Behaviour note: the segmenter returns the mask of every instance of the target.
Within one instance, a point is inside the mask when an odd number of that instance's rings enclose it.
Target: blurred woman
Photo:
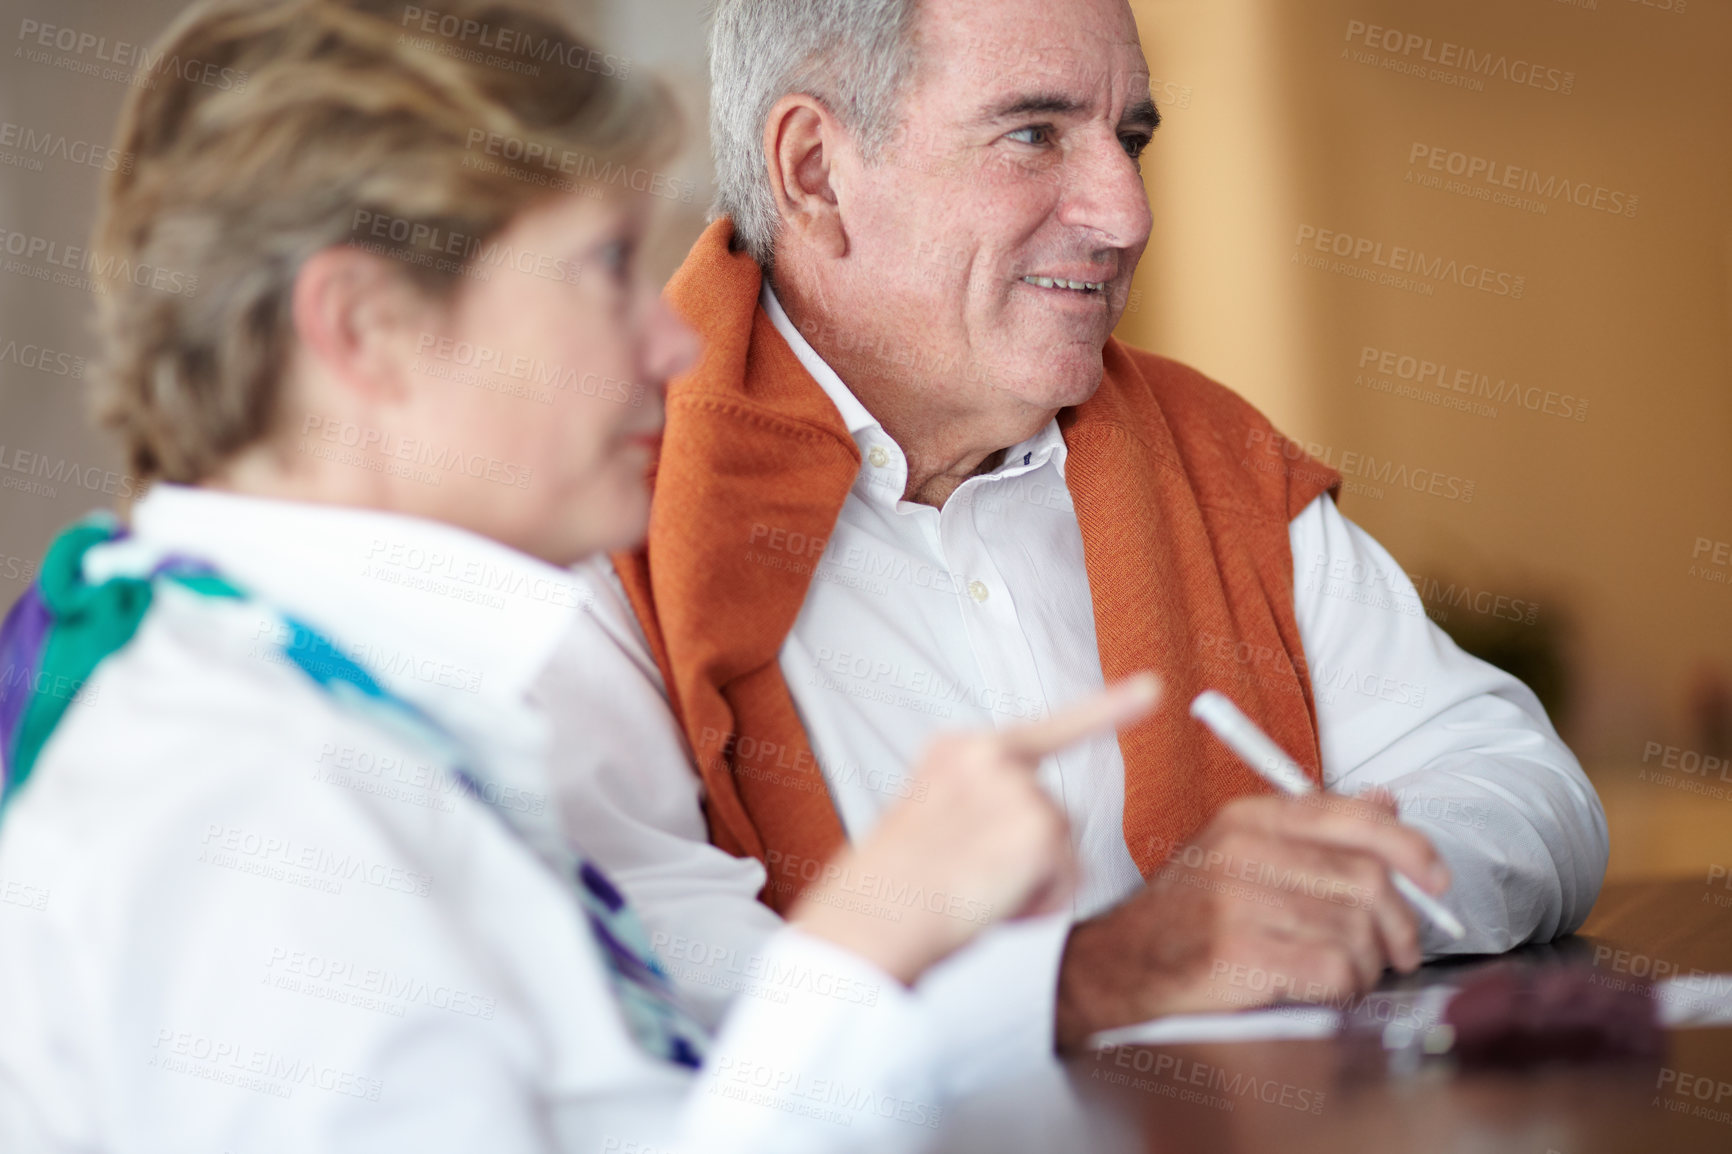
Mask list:
[[[116,280],[100,304],[105,350],[98,409],[150,489],[123,524],[96,514],[63,532],[0,634],[0,753],[5,759],[0,878],[16,899],[0,905],[0,1150],[21,1151],[748,1151],[889,1148],[938,1124],[931,1072],[942,1053],[905,987],[997,917],[1054,907],[1068,887],[1067,833],[1032,774],[1043,753],[1145,711],[1154,689],[1139,681],[1035,728],[941,742],[919,769],[928,785],[830,868],[757,963],[792,980],[741,1002],[713,1039],[686,1013],[623,896],[558,828],[544,759],[548,725],[529,685],[588,594],[565,567],[644,534],[664,381],[692,363],[696,342],[646,285],[636,259],[656,190],[663,101],[549,17],[501,3],[447,2],[440,11],[385,0],[227,0],[195,6],[164,36],[125,110],[117,146],[134,161],[106,187],[96,248]],[[862,907],[837,879],[870,875],[943,892],[984,917]]]

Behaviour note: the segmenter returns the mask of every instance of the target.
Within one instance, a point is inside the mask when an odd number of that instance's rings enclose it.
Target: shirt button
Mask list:
[[[888,465],[890,461],[890,456],[885,447],[873,445],[868,454],[868,460],[872,466],[882,468]]]
[[[974,580],[968,586],[968,591],[971,597],[978,602],[985,602],[989,596],[989,589],[982,581]]]

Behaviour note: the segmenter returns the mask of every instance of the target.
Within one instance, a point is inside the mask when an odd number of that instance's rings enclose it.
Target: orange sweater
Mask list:
[[[731,224],[723,219],[708,228],[666,290],[670,303],[706,340],[700,363],[668,388],[668,413],[646,545],[613,559],[661,670],[672,706],[696,755],[713,843],[792,873],[832,855],[845,836],[779,668],[777,656],[802,607],[813,570],[860,469],[860,453],[836,409],[759,307],[761,270],[747,255],[730,251]],[[1339,486],[1339,475],[1305,456],[1239,396],[1182,365],[1111,340],[1105,350],[1105,379],[1091,400],[1059,414],[1068,452],[1065,473],[1081,528],[1103,675],[1108,682],[1149,667],[1161,675],[1167,694],[1155,715],[1119,735],[1125,768],[1124,836],[1145,877],[1231,798],[1269,789],[1187,715],[1188,702],[1204,687],[1227,692],[1317,779],[1321,776],[1314,707],[1295,616],[1288,522],[1316,497]],[[773,529],[808,544],[785,568],[766,567],[754,545]],[[785,910],[797,892],[778,885],[764,899]]]

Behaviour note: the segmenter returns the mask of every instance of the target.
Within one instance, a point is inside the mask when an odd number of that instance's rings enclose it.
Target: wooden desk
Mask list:
[[[1664,1061],[1556,1067],[1516,1072],[1462,1074],[1441,1066],[1403,1077],[1352,1067],[1345,1044],[1333,1041],[1291,1041],[1125,1048],[1083,1057],[1065,1064],[1065,1122],[1046,1112],[987,1127],[983,1109],[964,1110],[943,1149],[1010,1151],[1264,1152],[1508,1152],[1574,1154],[1732,1150],[1732,1029],[1675,1030]],[[1677,970],[1732,974],[1732,890],[1685,881],[1608,886],[1580,935],[1517,953],[1595,966],[1611,978],[1647,974],[1658,961]],[[1430,966],[1406,981],[1437,981],[1485,960]],[[985,1127],[996,1131],[988,1145],[979,1135]],[[1022,1108],[1006,1097],[999,1112]],[[1716,1113],[1711,1117],[1691,1116],[1697,1106]],[[1706,1100],[1678,1091],[1679,1081]]]

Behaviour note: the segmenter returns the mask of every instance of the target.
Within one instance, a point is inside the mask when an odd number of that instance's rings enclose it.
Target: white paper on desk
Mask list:
[[[1096,1034],[1089,1040],[1092,1049],[1121,1045],[1146,1045],[1321,1038],[1333,1037],[1343,1021],[1341,1012],[1323,1007],[1285,1006],[1218,1014],[1176,1015]],[[1671,1029],[1732,1025],[1732,974],[1701,974],[1673,977],[1653,987],[1661,1026]],[[1454,990],[1446,986],[1434,986],[1417,997],[1425,1012],[1415,1016],[1435,1022]]]
[[[1732,974],[1693,973],[1689,975],[1671,978],[1655,986],[1654,993],[1659,1004],[1661,1024],[1669,1028],[1688,1028],[1732,1025]]]
[[[1332,1038],[1341,1024],[1341,1012],[1332,1009],[1309,1006],[1283,1006],[1275,1008],[1216,1014],[1174,1015],[1134,1025],[1101,1032],[1090,1038],[1090,1047],[1096,1049],[1122,1045],[1143,1045],[1288,1039]]]

